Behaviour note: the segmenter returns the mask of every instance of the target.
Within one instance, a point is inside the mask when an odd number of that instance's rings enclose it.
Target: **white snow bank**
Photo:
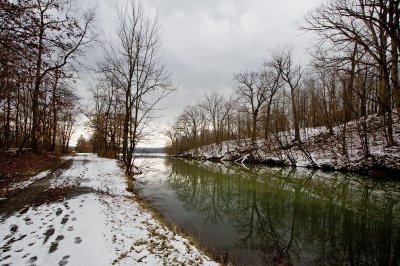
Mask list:
[[[84,194],[60,203],[53,203],[30,208],[26,211],[22,211],[9,217],[0,217],[0,263],[14,265],[34,264],[39,265],[106,265],[136,265],[140,264],[159,265],[218,265],[191,244],[187,239],[175,234],[155,220],[149,212],[143,209],[139,205],[126,190],[125,178],[115,160],[105,159],[89,154],[78,154],[73,159],[72,166],[51,183],[51,187],[80,186],[88,187],[101,192]]]

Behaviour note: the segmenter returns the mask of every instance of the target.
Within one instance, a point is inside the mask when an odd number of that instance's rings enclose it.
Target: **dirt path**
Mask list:
[[[9,199],[0,201],[0,265],[107,265],[116,264],[120,265],[145,264],[157,265],[192,264],[216,264],[180,236],[173,233],[153,219],[151,214],[142,209],[135,201],[132,195],[126,191],[126,183],[120,169],[115,160],[103,159],[91,154],[79,154],[73,157],[66,158],[66,162],[62,168],[33,183]]]

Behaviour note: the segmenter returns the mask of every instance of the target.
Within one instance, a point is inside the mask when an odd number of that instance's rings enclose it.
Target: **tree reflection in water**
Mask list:
[[[252,250],[258,258],[254,258],[254,263],[313,264],[323,265],[342,264],[395,265],[399,263],[400,236],[399,225],[400,201],[399,183],[377,182],[354,175],[347,175],[339,173],[326,173],[302,169],[298,170],[285,168],[281,169],[262,166],[253,166],[247,169],[239,165],[169,159],[165,163],[169,170],[168,185],[173,188],[177,196],[187,210],[194,210],[201,213],[201,218],[204,223],[218,224],[223,221],[229,221],[235,228],[235,240],[231,246],[231,250]],[[246,263],[241,258],[241,254],[235,254],[239,262]]]

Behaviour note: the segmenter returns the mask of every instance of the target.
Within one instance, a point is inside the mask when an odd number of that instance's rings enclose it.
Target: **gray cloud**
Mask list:
[[[305,47],[309,45],[309,36],[298,36],[301,34],[294,28],[294,23],[302,18],[308,10],[318,5],[322,1],[316,0],[297,1],[293,0],[279,1],[257,0],[242,1],[236,0],[227,0],[213,1],[152,0],[144,2],[146,6],[158,11],[159,18],[162,28],[163,46],[167,63],[172,74],[173,80],[179,84],[179,90],[174,100],[182,97],[182,101],[171,101],[170,104],[176,106],[168,112],[169,117],[174,115],[186,104],[192,104],[207,91],[218,90],[223,92],[230,91],[234,85],[232,78],[234,73],[249,69],[256,69],[260,67],[263,61],[274,48],[283,44],[292,44],[299,55],[304,52]],[[193,97],[186,97],[189,93]]]
[[[279,1],[271,0],[160,0],[147,0],[142,3],[153,14],[158,14],[163,54],[173,82],[179,86],[175,94],[164,101],[162,105],[167,108],[159,113],[164,117],[158,119],[157,124],[166,124],[172,121],[187,104],[195,104],[205,93],[215,90],[227,95],[234,88],[233,75],[241,71],[256,69],[260,67],[263,61],[273,49],[280,45],[291,44],[299,57],[305,58],[305,48],[309,46],[311,35],[302,35],[294,28],[294,23],[299,20],[311,9],[319,5],[322,0],[283,0]],[[115,31],[116,21],[116,0],[98,0],[98,25],[111,37]]]

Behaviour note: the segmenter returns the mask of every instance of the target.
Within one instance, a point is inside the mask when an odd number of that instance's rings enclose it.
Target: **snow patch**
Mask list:
[[[52,172],[49,170],[40,173],[28,179],[28,180],[16,183],[15,183],[8,187],[8,190],[24,189],[35,182],[45,177]]]

